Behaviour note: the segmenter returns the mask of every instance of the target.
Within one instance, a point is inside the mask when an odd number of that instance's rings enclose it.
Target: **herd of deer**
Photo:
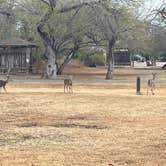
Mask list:
[[[64,93],[73,93],[72,86],[72,79],[68,78],[70,79],[64,79]],[[5,80],[0,80],[0,87],[1,89],[2,87],[7,94],[6,85],[8,83],[10,76],[9,75],[5,76],[8,78]]]
[[[149,93],[149,89],[150,89],[152,94],[154,95],[155,93],[154,94],[155,87],[155,83],[156,73],[152,73],[153,76],[151,80],[150,78],[147,83],[147,96]],[[67,78],[69,79],[64,79],[64,93],[73,93],[72,86],[72,78]],[[6,85],[8,83],[9,79],[9,75],[7,75],[7,79],[5,80],[0,80],[0,87],[1,89],[2,87],[7,94]]]

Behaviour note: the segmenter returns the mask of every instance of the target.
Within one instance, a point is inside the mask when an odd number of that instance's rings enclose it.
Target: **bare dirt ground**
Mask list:
[[[113,80],[135,80],[138,75],[143,79],[146,80],[152,78],[152,73],[157,73],[157,80],[166,80],[166,70],[161,70],[161,66],[166,63],[166,62],[162,62],[158,63],[156,68],[151,67],[147,67],[146,68],[145,63],[139,62],[135,62],[135,68],[131,68],[128,66],[124,67],[117,67],[115,68],[113,73],[114,75]],[[76,60],[73,60],[71,63],[66,66],[64,71],[63,75],[71,75],[73,76],[73,80],[105,80],[105,76],[107,71],[107,68],[103,66],[98,66],[95,68],[86,67],[82,64]],[[37,79],[41,79],[41,74],[32,75],[30,74],[21,73],[16,75],[11,75],[11,80],[14,79],[18,79],[16,80],[22,79],[33,80]],[[6,75],[0,75],[0,78],[6,78]],[[61,77],[57,77],[57,79],[61,79]]]
[[[166,70],[161,70],[161,66],[166,63],[166,62],[161,62],[156,65],[158,66],[154,68],[150,66],[151,67],[146,67],[145,63],[139,62],[135,62],[135,68],[131,68],[130,66],[116,67],[115,68],[113,74],[114,75],[113,78],[115,80],[135,80],[138,75],[143,79],[147,79],[146,80],[152,77],[152,73],[157,73],[157,79],[160,80],[166,80]],[[106,73],[107,72],[107,68],[103,66],[98,66],[95,68],[86,67],[84,66],[80,63],[77,62],[79,61],[72,61],[72,63],[67,66],[64,71],[64,75],[65,74],[73,75],[73,79],[80,80],[103,79],[104,81]]]
[[[11,83],[7,87],[9,94],[0,93],[0,165],[5,166],[123,166],[165,166],[166,160],[166,85],[158,85],[156,91],[156,95],[146,95],[146,88],[142,89],[142,95],[136,95],[133,85],[118,85],[114,84],[110,85],[74,85],[74,94],[63,94],[63,85],[35,84],[15,84]]]

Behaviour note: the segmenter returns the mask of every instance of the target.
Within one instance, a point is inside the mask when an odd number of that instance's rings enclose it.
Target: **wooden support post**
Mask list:
[[[141,90],[140,92],[141,88],[141,80],[139,76],[137,76],[136,87],[136,94],[139,95],[141,94]]]

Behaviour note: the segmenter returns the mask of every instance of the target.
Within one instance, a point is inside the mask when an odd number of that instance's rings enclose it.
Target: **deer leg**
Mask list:
[[[153,96],[155,93],[154,94],[155,89],[155,85],[154,84],[152,88],[153,90]]]
[[[147,86],[147,94],[148,96],[148,92],[149,88]]]
[[[155,83],[153,86],[154,91],[156,88]]]
[[[64,93],[68,92],[67,91],[67,87],[68,86],[64,85]]]
[[[153,88],[150,90],[152,91],[152,95],[154,95],[155,94],[153,90]]]
[[[71,92],[71,88],[69,84],[68,88],[69,92],[68,90],[69,94]]]
[[[71,85],[71,93],[73,93],[73,90]]]
[[[153,91],[156,91],[155,90],[155,84],[153,87]],[[154,92],[152,93],[156,94]]]
[[[69,93],[72,93],[72,86],[70,84],[69,89]]]
[[[153,88],[151,88],[151,92],[153,96],[154,95]]]
[[[7,94],[7,91],[4,85],[3,87],[4,90]]]
[[[70,86],[68,86],[68,93],[70,93]]]

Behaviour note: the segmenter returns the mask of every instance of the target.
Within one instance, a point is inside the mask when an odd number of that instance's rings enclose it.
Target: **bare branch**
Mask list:
[[[42,2],[49,6],[50,5],[49,2],[45,0],[41,0]]]

